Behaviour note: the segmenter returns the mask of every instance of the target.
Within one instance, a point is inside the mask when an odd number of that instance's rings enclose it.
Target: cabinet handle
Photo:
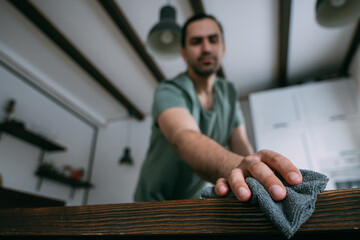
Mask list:
[[[336,114],[338,115],[333,115],[329,117],[329,121],[344,121],[346,119],[346,115],[344,114]]]
[[[273,124],[273,128],[276,129],[283,128],[287,128],[288,127],[288,123],[286,122],[281,122]]]

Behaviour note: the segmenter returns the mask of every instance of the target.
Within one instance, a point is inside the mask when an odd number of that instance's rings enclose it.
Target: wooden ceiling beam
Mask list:
[[[349,74],[349,68],[353,58],[356,53],[360,43],[360,20],[358,20],[357,25],[354,32],[352,41],[349,47],[347,54],[341,67],[339,73],[340,76],[348,76]]]
[[[73,60],[86,72],[102,87],[111,95],[122,105],[127,109],[129,114],[135,117],[140,120],[144,119],[144,114],[133,104],[112,84],[110,80],[105,77],[90,61],[86,59],[84,55],[58,30],[49,21],[45,16],[32,5],[29,1],[25,0],[7,0],[21,12],[48,37]]]
[[[194,14],[200,14],[205,13],[205,10],[203,5],[202,0],[189,0],[189,4],[190,4],[193,10]]]
[[[158,82],[159,82],[165,79],[165,76],[149,54],[148,53],[145,47],[123,12],[117,4],[112,0],[98,0],[99,4],[102,6],[118,28],[123,34],[141,59],[148,68]]]
[[[279,37],[279,69],[278,86],[280,87],[284,87],[288,85],[287,73],[288,51],[289,32],[290,26],[291,3],[291,0],[280,0],[279,3],[279,14],[280,12],[279,20],[280,24]]]
[[[205,13],[205,9],[202,0],[188,0],[188,1],[191,6],[194,13],[195,14],[203,14]],[[221,66],[217,73],[219,77],[225,78],[225,73],[222,67]]]

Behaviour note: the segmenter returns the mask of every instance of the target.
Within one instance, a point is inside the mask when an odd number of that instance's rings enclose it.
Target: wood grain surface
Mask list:
[[[18,237],[32,237],[36,239],[43,237],[47,239],[54,237],[72,237],[68,239],[85,238],[96,238],[101,239],[105,237],[128,238],[138,238],[143,239],[150,238],[183,239],[181,238],[210,239],[235,238],[240,239],[256,239],[261,236],[267,239],[278,238],[284,238],[278,230],[274,228],[257,206],[239,202],[231,197],[224,199],[212,199],[180,200],[156,202],[97,205],[69,207],[31,208],[24,209],[20,208],[0,210],[0,238],[12,237],[19,239]],[[320,239],[337,236],[348,239],[354,237],[360,240],[360,189],[326,191],[320,194],[316,203],[316,209],[312,216],[301,227],[296,234],[295,238]]]

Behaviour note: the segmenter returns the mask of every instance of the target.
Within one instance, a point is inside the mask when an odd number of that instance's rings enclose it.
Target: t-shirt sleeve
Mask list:
[[[167,109],[174,107],[182,107],[186,109],[188,109],[188,107],[186,101],[186,97],[184,91],[182,90],[174,84],[164,82],[159,84],[155,92],[155,93],[152,112],[155,122],[157,118],[160,113]]]

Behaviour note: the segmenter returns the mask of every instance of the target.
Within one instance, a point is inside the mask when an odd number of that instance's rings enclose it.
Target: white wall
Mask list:
[[[101,129],[99,133],[97,148],[92,177],[92,182],[96,183],[96,188],[92,189],[89,194],[88,204],[103,204],[118,203],[133,202],[133,196],[142,164],[144,161],[150,138],[152,118],[149,116],[140,122],[134,119],[121,121],[109,124],[107,128]],[[131,153],[134,163],[133,165],[120,165],[119,160],[123,154],[124,148],[129,144],[131,148]],[[130,132],[132,137],[128,137]],[[127,131],[130,127],[131,131]]]
[[[59,170],[67,164],[75,168],[84,168],[87,174],[92,144],[94,129],[57,104],[35,88],[20,76],[0,64],[0,122],[5,118],[5,107],[10,99],[16,99],[17,102],[13,118],[23,121],[28,129],[46,137],[66,147],[66,152],[45,153],[45,161],[53,163]],[[91,181],[96,186],[90,189],[87,204],[123,203],[133,201],[133,196],[139,173],[147,150],[151,132],[151,117],[147,116],[144,121],[124,119],[120,121],[111,123],[105,128],[99,128]],[[85,191],[81,189],[75,191],[74,199],[70,197],[70,187],[50,180],[43,179],[40,192],[36,188],[39,179],[34,174],[38,166],[38,160],[41,152],[39,148],[7,134],[2,134],[0,141],[0,174],[3,180],[3,186],[9,188],[42,196],[66,201],[67,205],[82,205]],[[132,151],[131,155],[134,161],[133,165],[120,165],[119,160],[123,153],[124,148],[130,143]]]
[[[17,103],[13,117],[18,120],[23,121],[28,129],[46,137],[66,147],[67,151],[63,152],[45,153],[45,161],[53,163],[56,167],[60,169],[67,164],[75,168],[84,168],[86,175],[88,168],[93,132],[93,128],[83,122],[40,92],[26,83],[22,78],[0,65],[0,121],[3,121],[5,114],[4,109],[10,99],[16,99]],[[38,160],[40,152],[39,148],[18,139],[7,134],[2,134],[0,141],[0,171],[3,181],[3,186],[9,188],[57,199],[65,200],[68,205],[81,205],[83,202],[84,190],[80,189],[75,191],[74,199],[70,197],[70,186],[44,179],[40,191],[35,190],[38,180],[34,173],[38,165]]]

